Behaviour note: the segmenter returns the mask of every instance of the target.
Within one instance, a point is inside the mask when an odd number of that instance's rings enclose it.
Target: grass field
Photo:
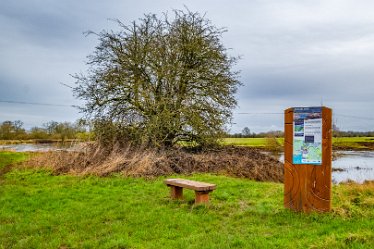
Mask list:
[[[246,146],[260,148],[265,148],[267,145],[267,138],[225,138],[224,140],[223,138],[222,144],[227,145]],[[276,138],[277,141],[282,145],[283,145],[284,139],[282,138]]]
[[[374,137],[333,137],[333,145],[334,149],[362,150],[374,150]],[[224,138],[221,142],[221,144],[225,145],[246,146],[263,149],[269,148],[269,141],[272,141],[267,138]],[[36,143],[32,140],[0,140],[0,145],[10,144],[31,143]],[[283,146],[284,140],[283,138],[275,138],[279,145]],[[71,140],[66,142],[72,142]],[[274,146],[270,144],[270,147]]]
[[[335,137],[337,138],[333,138],[333,146],[337,148],[346,148],[361,149],[366,150],[364,149],[369,149],[373,150],[374,148],[374,137]]]
[[[333,147],[336,149],[342,149],[363,150],[374,150],[374,137],[341,137],[335,138],[334,136],[333,141]],[[267,138],[226,138],[222,140],[222,144],[228,145],[247,146],[261,148],[267,148]],[[277,138],[278,143],[283,146],[284,139],[282,138]]]
[[[193,206],[194,195],[192,191],[185,191],[185,201],[170,201],[168,189],[163,183],[164,177],[148,180],[137,178],[125,178],[118,175],[104,178],[71,176],[67,175],[53,176],[48,170],[14,169],[0,177],[0,248],[300,248],[371,248],[374,243],[374,185],[339,185],[333,187],[333,212],[326,214],[300,214],[291,212],[283,208],[283,184],[257,182],[249,180],[205,174],[188,176],[189,179],[201,180],[218,184],[217,190],[211,193],[211,203],[207,206]],[[0,168],[12,161],[22,160],[27,155],[0,152]]]

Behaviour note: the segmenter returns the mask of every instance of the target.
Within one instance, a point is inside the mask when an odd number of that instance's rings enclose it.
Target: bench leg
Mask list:
[[[204,204],[209,202],[209,192],[211,191],[195,191],[195,204]]]
[[[173,186],[169,186],[170,188],[171,198],[174,199],[179,199],[179,200],[183,199],[183,188],[181,187]]]

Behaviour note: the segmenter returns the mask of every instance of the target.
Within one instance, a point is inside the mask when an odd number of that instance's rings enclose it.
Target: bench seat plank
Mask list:
[[[212,191],[216,189],[216,185],[214,184],[207,183],[194,181],[190,180],[182,179],[166,179],[164,182],[166,185],[173,186],[181,187],[203,192],[206,191]]]

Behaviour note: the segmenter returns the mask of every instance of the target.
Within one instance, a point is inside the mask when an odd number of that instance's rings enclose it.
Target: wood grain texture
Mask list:
[[[195,190],[195,204],[205,204],[209,203],[209,193],[216,189],[216,185],[214,184],[183,179],[166,179],[164,182],[167,186],[171,188],[171,198],[174,199],[183,199],[183,188],[185,188]]]
[[[195,191],[195,204],[205,204],[209,202],[209,192],[205,192]]]
[[[167,179],[163,182],[167,185],[170,186],[176,186],[191,189],[197,191],[211,191],[216,189],[216,185],[214,184],[202,182],[195,181],[184,179],[180,179],[176,178],[178,179]]]
[[[170,194],[172,199],[177,199],[182,200],[183,198],[183,188],[181,187],[174,186],[170,186]]]
[[[293,146],[293,108],[285,109],[285,136],[284,149],[285,153],[284,172],[284,206],[292,210],[300,212],[309,212],[313,211],[322,212],[327,212],[331,210],[331,183],[332,161],[332,110],[326,107],[322,107],[322,165],[300,164],[294,165],[292,160]]]

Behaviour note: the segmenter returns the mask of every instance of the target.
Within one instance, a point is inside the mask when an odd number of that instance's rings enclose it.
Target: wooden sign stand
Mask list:
[[[332,109],[325,107],[320,108],[322,115],[322,162],[318,164],[294,164],[293,152],[294,148],[294,134],[295,130],[294,113],[295,108],[290,108],[285,110],[285,125],[284,158],[284,205],[285,207],[298,212],[309,212],[313,211],[322,212],[329,212],[331,209],[331,190],[332,154]]]

